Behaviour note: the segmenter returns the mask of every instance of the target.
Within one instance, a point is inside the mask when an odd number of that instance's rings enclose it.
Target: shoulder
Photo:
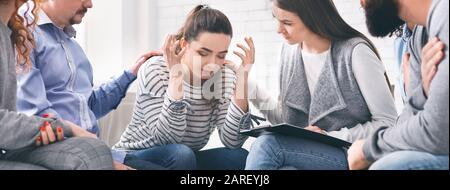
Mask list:
[[[384,72],[385,70],[384,64],[382,62],[371,48],[366,44],[362,43],[357,45],[353,48],[352,55],[352,59],[351,63],[353,70],[355,73],[365,71],[362,73],[366,73],[366,71],[375,71],[375,70]]]
[[[338,49],[342,51],[348,52],[352,53],[357,46],[361,44],[364,44],[369,47],[369,42],[368,42],[364,39],[360,37],[355,37],[346,40],[342,40],[336,41],[334,42],[334,46]]]
[[[155,92],[155,90],[159,90],[154,88],[156,86],[163,86],[167,85],[167,83],[169,76],[168,69],[164,60],[163,57],[157,56],[159,57],[154,57],[149,59],[141,68],[138,73],[138,79],[140,89],[142,93],[150,93],[154,95],[158,95],[159,94]]]

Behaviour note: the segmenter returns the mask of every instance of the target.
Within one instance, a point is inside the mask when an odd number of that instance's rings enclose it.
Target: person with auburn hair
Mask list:
[[[93,71],[92,66],[84,51],[75,39],[76,33],[73,25],[81,23],[85,15],[93,5],[91,0],[44,0],[38,13],[39,19],[36,24],[36,29],[33,33],[36,40],[36,45],[31,54],[31,67],[29,72],[21,73],[18,77],[18,111],[30,115],[42,116],[48,114],[52,117],[64,119],[73,122],[92,134],[100,135],[98,120],[117,108],[121,101],[126,95],[128,88],[136,78],[137,73],[141,65],[150,57],[159,53],[152,51],[144,55],[129,69],[125,70],[118,76],[102,84],[97,88],[93,88]],[[117,151],[112,151],[115,168],[121,170],[137,169],[141,170],[160,169],[164,168]]]
[[[20,6],[26,2],[25,0],[0,0],[0,170],[40,170],[44,169],[65,170],[99,170],[104,169],[109,170],[113,168],[113,164],[111,154],[107,146],[92,135],[74,124],[58,119],[43,118],[34,116],[30,117],[16,112],[16,70],[26,70],[31,66],[29,55],[35,43],[33,37],[28,28],[32,28],[35,23],[26,19],[22,19],[17,13]],[[27,10],[25,14],[31,13],[35,15],[38,5],[33,8]],[[38,0],[32,0],[35,4],[39,4]],[[17,60],[15,57],[15,47],[17,51]]]

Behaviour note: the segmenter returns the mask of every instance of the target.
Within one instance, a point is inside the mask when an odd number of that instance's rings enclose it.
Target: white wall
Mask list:
[[[90,9],[82,25],[77,26],[78,30],[77,38],[89,57],[93,66],[95,84],[99,84],[106,81],[111,77],[130,67],[139,55],[146,51],[159,48],[155,45],[156,31],[155,23],[157,19],[155,19],[156,13],[155,8],[157,7],[150,5],[156,1],[152,0],[93,0],[94,7]],[[131,90],[135,91],[134,85]]]
[[[250,36],[254,38],[257,49],[257,60],[252,72],[252,78],[258,79],[259,84],[269,90],[274,96],[278,94],[278,87],[277,83],[278,75],[278,58],[281,45],[284,40],[276,33],[276,23],[272,16],[270,0],[109,0],[105,1],[93,0],[94,7],[87,15],[83,33],[80,37],[88,55],[94,66],[94,72],[96,83],[104,81],[133,62],[137,55],[147,50],[160,47],[165,35],[169,33],[174,34],[184,21],[187,14],[196,5],[205,3],[224,12],[229,18],[234,27],[235,35],[231,48],[235,49],[235,42],[242,42],[245,36]],[[357,0],[334,0],[337,7],[344,19],[351,25],[368,36],[363,11]],[[392,73],[394,61],[393,39],[377,39],[371,38],[379,50],[392,82],[395,77]],[[213,137],[208,147],[220,146],[218,139]],[[237,57],[230,55],[229,59],[238,61]]]

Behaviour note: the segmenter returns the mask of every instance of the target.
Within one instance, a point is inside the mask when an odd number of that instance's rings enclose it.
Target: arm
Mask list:
[[[259,110],[270,123],[274,124],[278,124],[283,122],[282,117],[281,100],[279,99],[275,99],[269,95],[265,89],[260,88],[254,81],[249,81],[250,97],[254,97],[255,98],[250,98],[250,102]]]
[[[150,58],[159,55],[163,54],[159,51],[151,51],[142,55],[138,58],[136,62],[130,70],[125,71],[118,77],[111,80],[110,82],[103,84],[98,88],[94,90],[89,100],[89,108],[93,111],[97,118],[101,118],[107,114],[112,110],[117,108],[123,98],[126,96],[127,90],[132,82],[136,79],[137,74],[142,64],[146,62]]]
[[[127,90],[131,84],[136,78],[130,71],[124,71],[123,74],[118,77],[111,80],[107,83],[103,84],[99,87],[95,89],[89,98],[88,103],[90,108],[98,119],[108,114],[112,110],[117,108],[121,101],[126,95]]]
[[[52,104],[48,101],[46,93],[46,89],[43,77],[42,78],[41,72],[37,65],[35,55],[34,57],[34,51],[32,55],[31,54],[32,67],[29,72],[22,74],[18,75],[17,104],[18,110],[23,113],[29,116],[36,115],[41,116],[46,113],[51,114],[56,117],[59,117],[58,113],[52,108]]]
[[[445,59],[440,63],[436,75],[431,84],[428,100],[426,99],[422,85],[417,86],[413,92],[411,97],[402,113],[398,119],[396,127],[378,131],[364,144],[364,154],[369,161],[377,160],[387,153],[396,151],[405,150],[421,151],[441,155],[448,155],[449,151],[448,141],[449,133],[449,87],[448,48],[445,53]]]
[[[248,138],[248,136],[240,135],[240,132],[241,128],[239,127],[240,123],[240,121],[244,115],[244,111],[239,108],[232,100],[231,103],[225,103],[230,106],[221,106],[225,108],[226,109],[221,110],[220,113],[227,113],[225,119],[225,123],[221,126],[218,127],[218,130],[220,139],[225,146],[225,147],[232,148],[238,148],[242,147],[242,146]],[[245,126],[244,129],[249,127],[251,126]]]
[[[145,132],[141,134],[148,134],[147,138],[153,139],[152,141],[159,145],[181,143],[183,137],[186,129],[186,123],[187,105],[181,100],[174,99],[168,90],[165,92],[164,87],[163,79],[161,78],[159,73],[163,72],[159,66],[160,63],[153,63],[149,62],[139,73],[138,82],[139,80],[137,103],[136,102],[135,114],[139,114],[140,121],[142,122],[129,124],[132,125],[139,125],[139,129]]]
[[[383,64],[377,57],[373,51],[365,44],[360,44],[354,48],[352,59],[353,73],[372,116],[371,120],[357,125],[350,128],[345,128],[339,131],[330,132],[329,135],[351,142],[353,142],[359,139],[365,139],[381,127],[390,127],[394,125],[397,117],[397,113],[394,101],[390,92],[385,76],[385,69]]]
[[[49,121],[52,129],[55,134],[57,133],[57,127],[62,127],[64,132],[64,136],[68,137],[72,137],[72,132],[71,128],[63,123],[59,120],[44,119],[36,117],[29,117],[23,114],[21,114],[2,109],[0,109],[0,121],[1,125],[0,130],[0,149],[11,150],[15,150],[35,145],[36,139],[40,134],[40,128],[44,123],[44,121]]]
[[[164,57],[169,70],[169,77],[165,80],[160,76],[163,72],[160,62],[153,63],[149,62],[139,73],[139,88],[137,102],[136,106],[139,111],[135,111],[144,122],[140,122],[140,129],[144,131],[153,142],[160,145],[169,144],[176,144],[181,143],[187,127],[186,121],[186,117],[188,106],[183,100],[183,70],[180,58],[184,55],[185,47],[180,53],[176,54],[176,47],[178,43],[174,36],[168,36],[165,41],[164,48]],[[168,82],[167,90],[163,90],[165,86],[164,81]]]

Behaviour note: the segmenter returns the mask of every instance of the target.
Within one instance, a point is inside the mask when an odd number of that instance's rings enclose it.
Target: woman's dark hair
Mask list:
[[[312,32],[330,40],[333,41],[345,40],[357,37],[364,39],[368,43],[370,47],[376,54],[380,58],[379,54],[376,48],[371,41],[364,35],[360,32],[353,28],[343,20],[334,4],[332,0],[274,0],[276,6],[284,10],[297,14],[303,22]]]
[[[190,12],[184,24],[181,28],[176,35],[176,39],[179,40],[183,39],[189,42],[194,40],[203,32],[207,32],[219,34],[225,34],[233,37],[233,33],[232,26],[227,16],[220,11],[215,9],[213,9],[206,5],[198,5]]]
[[[363,34],[352,27],[343,20],[338,11],[335,5],[332,0],[274,0],[276,6],[284,10],[297,14],[306,26],[314,33],[319,35],[332,41],[347,40],[352,38],[359,37],[365,40],[369,45],[369,46],[379,59],[381,59],[377,49],[371,41]],[[389,78],[385,72],[385,77],[392,94],[393,90]]]

